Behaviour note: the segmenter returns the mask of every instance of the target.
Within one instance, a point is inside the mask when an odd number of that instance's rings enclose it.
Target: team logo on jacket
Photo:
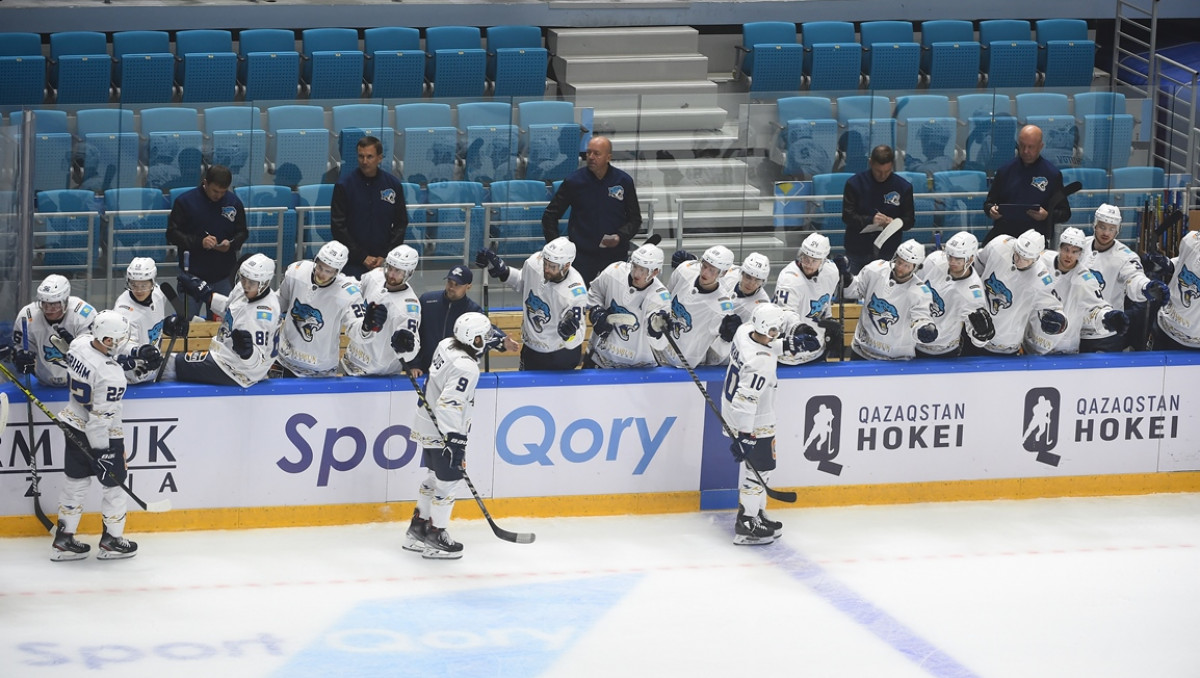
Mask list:
[[[380,194],[382,200],[390,204],[396,204],[396,191],[390,187],[385,189],[381,190]]]
[[[1192,301],[1200,297],[1200,276],[1188,268],[1186,264],[1182,266],[1178,278],[1179,298],[1185,308],[1190,308]]]
[[[884,196],[883,201],[885,204],[893,206],[899,206],[901,201],[899,192],[895,191],[891,191]]]
[[[608,197],[618,200],[624,200],[625,195],[623,186],[617,185],[619,186],[613,186],[608,188]]]
[[[989,308],[992,315],[996,315],[1000,310],[1011,307],[1013,296],[1011,290],[992,273],[984,283]]]
[[[1037,453],[1037,461],[1053,466],[1058,466],[1060,456],[1049,452],[1058,444],[1060,394],[1055,388],[1033,388],[1026,393],[1023,412],[1022,443],[1025,450]]]
[[[840,449],[840,427],[842,403],[836,396],[814,396],[808,400],[805,411],[803,454],[806,459],[818,462],[817,470],[834,475],[839,475],[844,466],[833,461]]]
[[[882,299],[873,294],[868,306],[868,311],[872,321],[880,333],[884,335],[888,334],[891,326],[898,322],[899,318],[898,309],[886,299]]]
[[[1031,185],[1038,190],[1042,192],[1046,191],[1048,187],[1048,178],[1041,176],[1037,176],[1032,178]]]
[[[226,206],[221,208],[221,216],[230,222],[234,222],[236,218],[237,211],[235,207],[231,206]]]
[[[296,300],[290,312],[290,316],[297,330],[306,342],[311,342],[316,332],[324,328],[323,315],[319,309]]]
[[[537,333],[541,333],[551,317],[551,310],[549,305],[532,292],[530,292],[525,302],[525,306],[526,316],[534,328]]]

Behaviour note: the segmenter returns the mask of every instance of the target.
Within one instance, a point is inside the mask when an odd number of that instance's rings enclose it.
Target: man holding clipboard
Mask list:
[[[1001,235],[1016,237],[1030,229],[1036,229],[1051,243],[1054,237],[1054,224],[1067,222],[1072,215],[1064,191],[1061,171],[1042,156],[1043,136],[1041,129],[1034,125],[1027,125],[1020,130],[1017,141],[1017,156],[998,169],[984,203],[984,211],[993,222],[993,226],[985,238],[985,244]]]
[[[878,258],[890,261],[901,241],[901,231],[911,228],[915,217],[912,185],[905,179],[894,174],[894,150],[886,144],[873,148],[870,156],[868,169],[856,174],[847,181],[843,195],[842,219],[846,226],[844,246],[850,265],[850,273],[856,273],[868,263]],[[897,219],[899,228],[888,228]],[[877,242],[886,233],[881,242]]]

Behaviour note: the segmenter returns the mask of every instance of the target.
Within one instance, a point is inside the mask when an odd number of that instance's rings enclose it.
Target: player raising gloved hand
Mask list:
[[[196,276],[186,272],[182,272],[177,275],[177,282],[179,283],[180,289],[193,298],[205,304],[209,303],[214,292],[207,282]]]
[[[718,332],[721,339],[726,342],[731,342],[737,330],[742,324],[741,318],[735,314],[728,314],[722,320]]]
[[[1040,311],[1039,318],[1041,329],[1048,334],[1055,335],[1062,333],[1066,329],[1067,323],[1066,317],[1061,313],[1052,309]]]
[[[613,327],[608,321],[608,317],[612,312],[604,307],[594,306],[588,310],[588,316],[593,328],[593,332],[599,337],[607,336],[612,331]]]
[[[832,261],[837,268],[841,283],[843,288],[849,286],[853,280],[853,276],[850,272],[850,261],[844,254],[833,258]]]
[[[481,268],[487,268],[489,275],[502,281],[506,281],[509,275],[509,268],[501,258],[492,250],[488,248],[483,248],[477,252],[475,260],[476,265]]]
[[[1170,299],[1170,290],[1166,283],[1156,280],[1152,280],[1145,285],[1143,289],[1144,296],[1149,300],[1160,302],[1164,304],[1168,303]]]
[[[971,330],[974,336],[982,341],[990,341],[995,335],[995,328],[990,314],[985,308],[979,308],[968,314],[968,320],[971,326]]]
[[[362,326],[365,331],[374,332],[380,332],[387,320],[388,312],[386,305],[373,302],[369,302],[366,306]]]
[[[391,345],[394,351],[399,354],[410,353],[415,349],[415,337],[414,333],[406,329],[398,329],[393,334],[391,338]]]
[[[1130,319],[1126,312],[1114,309],[1107,312],[1102,319],[1102,323],[1105,328],[1114,332],[1119,335],[1123,335],[1127,330],[1130,324]]]
[[[570,311],[559,323],[557,329],[558,335],[565,341],[570,340],[580,328],[580,320],[578,314]]]

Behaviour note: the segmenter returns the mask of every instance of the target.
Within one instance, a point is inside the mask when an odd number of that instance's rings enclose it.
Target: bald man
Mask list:
[[[1017,156],[997,170],[984,204],[984,211],[994,224],[985,239],[984,244],[1001,235],[1016,237],[1030,229],[1038,230],[1051,243],[1054,239],[1054,224],[1067,222],[1071,216],[1070,206],[1063,194],[1062,172],[1040,154],[1044,146],[1042,129],[1034,125],[1027,125],[1019,131],[1017,142]]]

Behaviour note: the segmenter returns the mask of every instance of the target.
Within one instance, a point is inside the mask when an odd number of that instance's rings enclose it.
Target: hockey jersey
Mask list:
[[[118,298],[112,309],[126,318],[130,326],[130,333],[127,343],[131,348],[147,344],[158,346],[165,353],[167,347],[159,345],[163,330],[163,320],[174,313],[174,308],[170,305],[162,291],[156,286],[152,291],[147,304],[136,301],[129,290],[125,290]],[[125,372],[129,384],[145,383],[154,380],[157,372],[138,367]]]
[[[280,329],[281,341],[278,360],[297,376],[335,376],[339,362],[341,331],[364,313],[358,281],[340,273],[328,285],[319,286],[313,282],[314,261],[304,260],[291,264],[286,271],[278,293],[282,310],[286,313]]]
[[[731,343],[728,366],[723,390],[722,415],[731,429],[738,432],[752,432],[755,437],[774,437],[776,424],[775,399],[777,387],[777,362],[782,353],[781,342],[777,339],[765,346],[753,340],[751,336],[753,325],[749,321],[738,328]]]
[[[761,286],[753,293],[747,294],[741,289],[742,271],[740,266],[733,266],[721,277],[721,282],[731,290],[734,296],[734,312],[744,322],[749,320],[756,304],[771,302],[771,296],[765,291],[765,286]]]
[[[932,301],[930,290],[914,274],[903,284],[892,279],[892,262],[883,260],[875,260],[859,271],[845,291],[848,296],[863,299],[863,304],[852,342],[852,349],[863,357],[878,360],[903,360],[915,357],[916,329],[930,322]]]
[[[278,354],[280,310],[279,296],[273,290],[252,302],[247,298],[241,285],[236,285],[229,296],[213,294],[210,304],[214,312],[222,317],[220,325],[210,344],[209,352],[216,363],[228,376],[244,387],[248,387],[264,379]],[[234,350],[232,333],[235,329],[249,332],[253,340],[252,355],[244,361]]]
[[[1135,302],[1145,302],[1143,290],[1150,280],[1146,275],[1138,255],[1123,243],[1116,241],[1109,249],[1102,251],[1095,250],[1094,236],[1088,236],[1085,241],[1084,251],[1080,257],[1080,263],[1092,271],[1106,302],[1115,309],[1125,309],[1125,297]],[[1085,338],[1098,339],[1112,336],[1114,332],[1101,326],[1094,334],[1083,333]]]
[[[403,289],[392,291],[387,289],[383,268],[376,268],[361,277],[362,294],[364,305],[373,303],[387,307],[387,320],[379,332],[364,331],[362,326],[365,318],[361,316],[354,319],[346,331],[349,341],[342,359],[342,367],[346,374],[355,376],[400,374],[405,364],[415,359],[421,348],[420,341],[421,308],[419,298],[410,285],[406,284]],[[397,355],[391,345],[391,337],[398,329],[406,329],[414,334],[414,350]]]
[[[89,446],[94,449],[108,449],[110,439],[123,438],[122,415],[122,402],[127,386],[125,372],[113,358],[98,350],[92,345],[93,337],[90,333],[78,336],[71,342],[66,359],[68,379],[72,394],[58,416],[65,423],[73,428],[85,432]]]
[[[1063,304],[1063,312],[1068,321],[1066,329],[1058,335],[1049,335],[1043,331],[1036,317],[1032,317],[1027,325],[1024,347],[1026,353],[1042,355],[1050,353],[1061,354],[1079,353],[1080,339],[1114,334],[1103,326],[1103,316],[1113,308],[1105,301],[1098,282],[1092,271],[1084,266],[1081,259],[1071,271],[1061,272],[1056,265],[1057,252],[1047,251],[1041,256],[1042,262],[1052,273],[1051,293]]]
[[[542,253],[538,252],[528,258],[521,269],[510,268],[506,284],[518,292],[523,304],[522,343],[532,350],[542,353],[550,353],[564,349],[571,349],[581,346],[584,340],[584,312],[588,302],[587,289],[580,274],[572,267],[562,281],[556,283],[547,281],[543,273]],[[580,330],[565,341],[558,334],[558,324],[570,314],[574,314],[579,322]]]
[[[701,261],[693,260],[684,263],[673,271],[668,287],[672,298],[672,336],[690,366],[724,364],[728,359],[730,344],[720,338],[718,331],[724,317],[735,312],[735,296],[726,279],[719,279],[717,287],[711,293],[700,290],[696,283],[701,271]],[[667,349],[658,353],[659,363],[682,367],[678,357],[673,350]]]
[[[780,358],[781,363],[792,365],[808,363],[818,358],[824,353],[827,337],[818,324],[820,320],[831,317],[839,276],[836,265],[826,260],[811,279],[805,275],[797,262],[793,261],[784,267],[777,278],[773,301],[778,305],[793,312],[785,317],[799,319],[784,324],[784,334],[792,334],[801,322],[814,329],[820,342],[820,348],[814,351],[795,354],[783,354]]]
[[[477,359],[462,349],[452,336],[440,341],[432,357],[425,388],[426,400],[436,415],[436,426],[423,406],[417,406],[412,436],[424,447],[439,447],[443,445],[443,435],[457,433],[466,436],[469,432],[471,425],[475,393],[480,371]]]
[[[1200,232],[1194,231],[1184,236],[1180,243],[1178,257],[1172,260],[1175,271],[1170,283],[1170,300],[1158,312],[1158,326],[1169,336],[1182,345],[1194,348],[1200,348]]]
[[[931,355],[945,355],[956,351],[961,343],[964,326],[971,332],[967,316],[974,311],[986,307],[981,280],[973,269],[968,269],[968,275],[960,279],[953,278],[949,273],[947,256],[944,251],[939,250],[928,255],[921,269],[917,273],[931,293],[930,316],[938,331],[937,340],[928,344],[918,342],[917,346],[923,353]]]
[[[638,290],[631,283],[632,264],[625,262],[618,262],[609,265],[594,279],[588,291],[588,307],[602,307],[611,313],[630,313],[638,320],[633,327],[615,327],[603,338],[593,333],[589,346],[590,355],[596,365],[603,368],[626,367],[657,367],[654,351],[666,349],[666,337],[652,338],[647,330],[648,316],[661,310],[671,310],[671,296],[665,285],[656,277],[652,278],[644,289]]]
[[[976,257],[975,267],[983,284],[986,307],[993,317],[996,336],[984,346],[990,353],[1015,354],[1020,349],[1029,321],[1038,322],[1037,313],[1044,310],[1063,312],[1062,302],[1051,294],[1054,278],[1040,258],[1024,270],[1018,270],[1012,261],[1016,239],[1010,236],[1002,236],[991,241]]]
[[[50,342],[49,337],[55,333],[55,327],[60,326],[76,338],[89,331],[96,312],[92,306],[78,297],[70,296],[64,305],[65,311],[63,318],[53,325],[46,321],[38,302],[29,303],[19,311],[13,325],[13,350],[27,349],[37,356],[34,373],[40,383],[49,386],[62,387],[67,385],[68,376],[65,356]],[[29,328],[27,338],[22,331],[23,327]]]

